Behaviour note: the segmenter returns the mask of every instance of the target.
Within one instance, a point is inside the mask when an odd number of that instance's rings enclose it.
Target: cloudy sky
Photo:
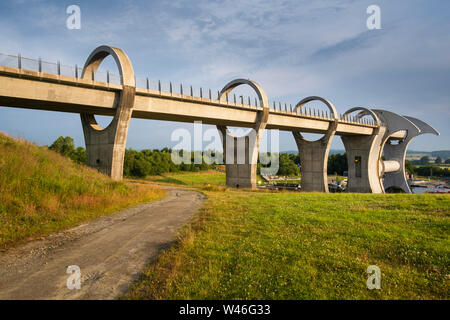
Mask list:
[[[97,45],[106,44],[122,48],[132,60],[136,76],[185,83],[217,90],[234,78],[250,78],[260,83],[270,99],[294,104],[306,96],[317,95],[330,99],[341,113],[354,106],[363,106],[390,110],[398,113],[420,118],[432,125],[441,133],[440,137],[424,135],[412,142],[410,149],[427,151],[450,149],[450,1],[428,0],[367,1],[363,0],[325,0],[305,1],[301,0],[269,1],[246,0],[146,1],[66,1],[15,0],[0,2],[0,52],[51,61],[82,65],[89,54]],[[72,114],[5,108],[0,109],[0,130],[42,144],[49,144],[61,135],[74,137],[77,145],[85,145],[79,115]],[[180,127],[192,129],[192,124],[186,124],[132,119],[127,146],[135,149],[173,147],[176,143],[170,140],[171,131]],[[66,28],[67,7],[74,4],[81,7],[81,30],[70,30]],[[374,3],[381,8],[381,30],[368,30],[366,8]],[[296,150],[294,139],[290,133],[281,133],[281,150]],[[332,148],[342,149],[341,139],[336,136]]]

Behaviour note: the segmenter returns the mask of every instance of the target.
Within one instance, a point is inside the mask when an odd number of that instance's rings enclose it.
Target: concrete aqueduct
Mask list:
[[[84,133],[89,165],[117,180],[122,179],[123,165],[128,130],[131,117],[160,120],[189,122],[200,120],[206,124],[216,125],[221,134],[226,163],[226,184],[231,187],[256,188],[256,165],[262,133],[266,129],[277,129],[292,132],[298,147],[301,161],[302,190],[328,192],[327,175],[327,160],[332,138],[340,134],[345,147],[349,164],[348,191],[382,193],[389,187],[397,187],[406,192],[411,192],[407,182],[404,166],[407,148],[412,139],[423,133],[439,134],[434,128],[420,120],[388,111],[361,107],[353,108],[340,115],[330,101],[320,97],[308,97],[301,100],[292,110],[271,109],[264,90],[254,81],[239,79],[229,82],[218,95],[218,99],[212,99],[211,90],[208,97],[189,95],[174,92],[171,85],[169,91],[161,90],[161,86],[156,90],[150,90],[148,83],[146,88],[137,87],[132,64],[127,55],[120,49],[107,46],[100,46],[94,50],[88,58],[79,77],[77,66],[73,75],[63,75],[59,63],[56,73],[43,72],[42,63],[39,59],[36,70],[24,67],[20,56],[14,58],[17,64],[13,66],[0,62],[0,106],[80,113]],[[117,64],[121,78],[121,84],[114,84],[109,81],[109,74],[106,82],[95,81],[95,75],[101,63],[108,56],[112,56]],[[254,105],[228,100],[229,93],[239,85],[247,85],[254,89],[259,99]],[[251,127],[256,131],[256,137],[235,137],[228,131],[227,126]],[[330,111],[314,114],[303,111],[304,106],[312,101],[321,101]],[[113,121],[103,130],[94,119],[96,115],[113,115]],[[322,133],[323,137],[316,141],[308,141],[301,132]],[[237,152],[238,140],[245,145],[245,155],[243,161],[237,161]],[[367,121],[368,115],[373,120]]]

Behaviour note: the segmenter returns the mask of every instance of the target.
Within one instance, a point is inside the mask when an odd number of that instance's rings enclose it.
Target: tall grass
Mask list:
[[[135,184],[131,185],[115,181],[83,165],[78,164],[50,150],[46,147],[40,147],[26,141],[14,139],[0,132],[0,248],[4,248],[28,238],[45,235],[115,211],[141,202],[159,199],[164,195],[164,191],[158,188]]]

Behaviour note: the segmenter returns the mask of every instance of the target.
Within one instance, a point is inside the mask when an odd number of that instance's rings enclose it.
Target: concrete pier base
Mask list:
[[[292,132],[297,145],[301,164],[301,190],[308,192],[316,191],[319,192],[328,192],[327,166],[328,162],[328,156],[332,140],[335,134],[338,125],[337,118],[337,113],[333,104],[329,101],[320,97],[312,96],[301,100],[295,107],[294,111],[300,110],[309,102],[318,100],[324,103],[329,108],[331,116],[332,115],[327,133],[320,139],[316,141],[311,141],[307,139],[299,132]]]
[[[257,161],[259,146],[255,132],[251,132],[246,136],[240,137],[236,137],[229,133],[225,127],[220,127],[220,130],[222,137],[225,158],[226,170],[226,185],[235,188],[256,188],[257,184],[256,182],[257,178]]]
[[[348,177],[347,192],[372,193],[385,193],[380,176],[382,170],[380,162],[383,144],[383,139],[386,128],[380,125],[381,123],[377,115],[372,110],[362,107],[357,107],[349,110],[343,114],[344,118],[353,112],[360,111],[356,118],[361,118],[366,115],[371,116],[377,124],[377,128],[371,136],[349,135],[345,135],[341,136],[346,151],[348,163]]]
[[[117,99],[115,116],[109,125],[104,130],[99,126],[92,114],[81,114],[81,120],[83,128],[86,146],[88,165],[107,175],[116,180],[121,180],[123,176],[123,167],[127,136],[129,124],[131,118],[135,95],[135,81],[133,69],[130,61],[126,54],[121,50],[116,48],[105,46],[101,46],[94,50],[87,60],[83,70],[82,79],[89,79],[96,71],[103,60],[109,55],[113,57],[117,64],[123,83],[123,88]]]
[[[380,170],[380,165],[379,160],[381,156],[381,143],[385,128],[379,128],[378,133],[371,136],[343,136],[341,137],[345,147],[348,163],[348,182],[346,192],[373,193],[383,193],[384,189],[381,183],[379,174]]]
[[[268,119],[269,112],[267,96],[261,86],[254,81],[243,79],[237,79],[227,83],[220,93],[219,99],[223,101],[232,90],[238,86],[243,85],[248,85],[254,89],[259,99],[259,110],[253,127],[246,136],[239,137],[235,136],[228,130],[226,126],[217,126],[221,136],[226,168],[226,185],[235,188],[256,188],[257,184],[257,162],[258,158],[260,141]]]
[[[306,139],[298,132],[292,132],[297,145],[301,164],[301,187],[302,191],[309,191],[328,192],[327,166],[328,162],[328,156],[331,143],[333,137],[337,126],[337,123],[331,124],[330,132],[320,139],[316,141],[310,141]]]

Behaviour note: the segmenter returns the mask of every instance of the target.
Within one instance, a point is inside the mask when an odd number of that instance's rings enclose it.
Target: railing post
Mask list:
[[[211,102],[212,98],[212,93],[210,88],[209,90],[209,99]]]
[[[110,80],[110,74],[108,69],[107,72],[107,82],[109,86]]]
[[[57,61],[57,73],[59,77],[61,74],[61,66],[60,61]]]
[[[172,97],[173,94],[172,83],[170,81],[170,93]]]
[[[158,89],[160,96],[161,94],[161,82],[162,81],[158,80]]]
[[[183,87],[181,83],[180,86],[180,94],[183,95]]]
[[[75,68],[75,78],[78,79],[78,66],[76,63]]]
[[[22,69],[22,60],[20,52],[18,55],[18,69]]]
[[[38,60],[38,70],[40,74],[42,71],[42,60],[40,57]]]

